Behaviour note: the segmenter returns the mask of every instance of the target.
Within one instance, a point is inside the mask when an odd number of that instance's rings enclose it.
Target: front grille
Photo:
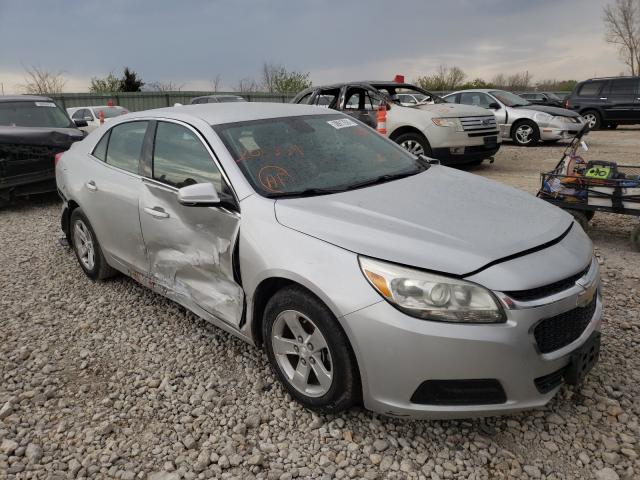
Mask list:
[[[541,394],[545,394],[551,391],[562,383],[566,367],[563,368],[551,373],[535,379],[534,382],[537,389]]]
[[[32,145],[11,144],[0,144],[0,177],[4,177],[41,172],[54,169],[54,158],[55,154],[65,151],[69,147],[59,147]]]
[[[546,285],[526,290],[512,291],[504,292],[513,299],[519,301],[532,301],[547,297],[561,292],[574,286],[577,280],[578,280],[588,273],[590,266],[580,272],[565,279]]]
[[[467,379],[465,380],[429,380],[425,381],[416,389],[411,398],[411,403],[430,405],[480,405],[501,404],[507,401],[505,392],[499,381],[495,379]]]
[[[595,294],[590,304],[584,307],[578,307],[574,309],[544,320],[537,325],[534,330],[534,335],[539,349],[541,353],[548,353],[559,349],[571,343],[580,337],[590,322],[596,309],[597,297]]]
[[[470,131],[485,130],[490,129],[495,130],[497,126],[496,120],[494,116],[481,116],[477,117],[464,117],[459,119],[461,123],[464,131]]]

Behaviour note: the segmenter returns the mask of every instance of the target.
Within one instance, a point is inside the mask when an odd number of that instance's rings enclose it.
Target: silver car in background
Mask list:
[[[291,396],[307,407],[334,413],[356,404],[388,415],[435,418],[489,415],[542,406],[552,398],[563,382],[578,384],[598,359],[601,313],[598,264],[593,258],[591,241],[569,214],[521,191],[416,157],[355,119],[330,109],[304,105],[232,103],[186,106],[139,112],[112,120],[62,155],[56,166],[57,185],[63,201],[62,227],[86,276],[96,280],[123,273],[245,341],[264,347],[275,374]]]
[[[535,146],[541,140],[545,142],[556,142],[560,140],[572,138],[581,130],[586,121],[576,112],[563,108],[541,105],[535,105],[513,93],[501,90],[489,89],[477,89],[454,92],[443,97],[447,102],[479,106],[492,110],[496,117],[503,139],[511,139],[519,146]]]

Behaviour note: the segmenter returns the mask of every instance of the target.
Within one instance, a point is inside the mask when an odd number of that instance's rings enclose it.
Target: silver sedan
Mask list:
[[[475,89],[455,92],[443,97],[447,102],[480,106],[492,110],[500,127],[502,139],[510,139],[516,144],[522,146],[535,146],[539,141],[548,142],[555,142],[575,136],[585,124],[585,120],[576,112],[562,108],[544,105],[534,105],[523,98],[513,93],[501,90],[489,89]]]
[[[360,122],[341,113],[313,106],[248,103],[187,106],[139,112],[112,120],[61,156],[56,165],[57,185],[63,200],[62,227],[84,273],[95,281],[121,273],[180,304],[205,319],[248,342],[264,348],[276,376],[291,396],[309,408],[335,413],[356,404],[388,415],[441,418],[497,414],[545,405],[565,382],[578,385],[599,357],[601,309],[598,264],[592,257],[592,243],[570,215],[521,191],[414,156]]]

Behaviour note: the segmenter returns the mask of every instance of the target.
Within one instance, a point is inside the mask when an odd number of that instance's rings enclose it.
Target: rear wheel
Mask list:
[[[431,148],[426,138],[420,134],[412,132],[407,132],[391,139],[395,141],[395,142],[416,156],[423,155],[430,156],[432,152]]]
[[[567,212],[571,214],[574,218],[580,225],[586,233],[587,230],[588,232],[589,226],[589,219],[587,216],[586,212],[579,210],[566,210]]]
[[[76,208],[72,213],[70,223],[70,229],[72,246],[81,267],[87,276],[94,280],[101,280],[115,275],[117,271],[108,265],[105,259],[100,246],[93,230],[88,220],[80,208]]]
[[[639,224],[632,230],[631,237],[631,241],[634,248],[638,251],[640,251],[640,224]]]
[[[515,143],[520,146],[535,146],[538,142],[540,138],[540,133],[537,125],[532,120],[524,120],[517,123],[513,128],[512,138]]]
[[[360,399],[360,383],[355,358],[347,338],[331,312],[319,299],[298,287],[286,287],[275,294],[269,301],[265,310],[263,324],[263,335],[267,356],[276,375],[290,395],[306,407],[329,413],[342,411],[354,405]]]
[[[602,120],[600,115],[597,111],[593,110],[589,110],[582,113],[583,118],[585,119],[589,129],[594,130],[600,129],[602,125]]]

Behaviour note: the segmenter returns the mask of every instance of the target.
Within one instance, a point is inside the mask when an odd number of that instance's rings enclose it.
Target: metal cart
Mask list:
[[[640,217],[640,166],[618,165],[614,162],[596,161],[585,161],[578,153],[579,146],[588,149],[582,138],[590,131],[585,127],[574,138],[565,150],[561,159],[553,170],[547,173],[541,173],[541,187],[536,196],[571,213],[586,231],[590,220],[597,211]],[[640,223],[632,231],[631,240],[636,250],[640,251]]]

